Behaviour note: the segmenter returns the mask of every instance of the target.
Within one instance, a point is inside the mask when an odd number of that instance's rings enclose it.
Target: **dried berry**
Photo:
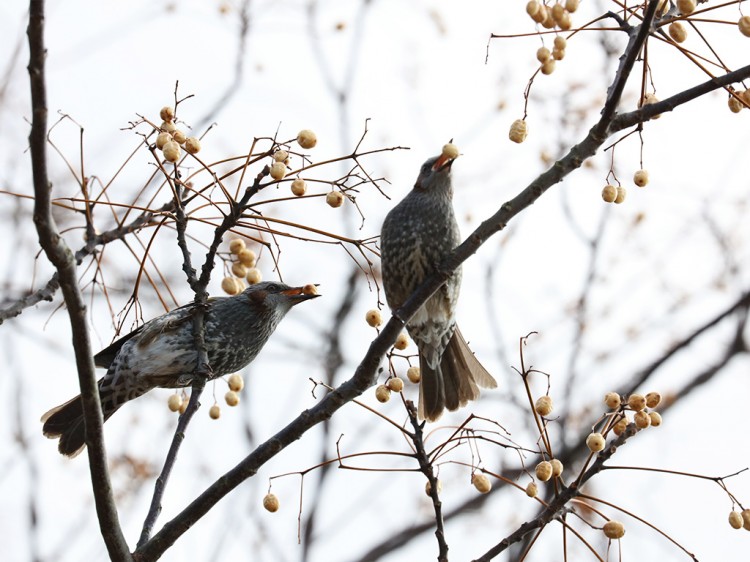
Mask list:
[[[244,240],[237,238],[234,239],[229,242],[229,251],[233,254],[239,254],[246,246]]]
[[[617,196],[617,189],[615,186],[607,184],[602,191],[602,198],[605,202],[609,203],[613,203]]]
[[[605,446],[605,440],[602,434],[594,432],[588,435],[586,439],[586,444],[590,451],[595,452],[599,452],[603,450]]]
[[[173,121],[175,116],[175,111],[173,107],[169,106],[164,106],[160,111],[160,118],[164,121]]]
[[[631,394],[628,398],[628,406],[634,411],[640,411],[646,408],[647,403],[646,399],[643,395],[637,394]]]
[[[224,292],[229,295],[234,295],[239,294],[240,290],[237,281],[234,277],[226,277],[222,279],[221,287]]]
[[[625,529],[623,523],[618,521],[612,520],[606,523],[603,528],[604,535],[611,539],[619,539],[623,537],[625,533]]]
[[[536,475],[539,480],[545,482],[549,480],[552,476],[553,472],[553,468],[551,462],[547,461],[542,461],[536,465],[535,470]]]
[[[306,181],[300,178],[296,178],[291,185],[291,190],[294,195],[299,197],[304,195],[306,192]]]
[[[536,400],[535,409],[538,414],[542,416],[548,416],[552,412],[553,408],[553,402],[550,396],[545,395]]]
[[[326,203],[330,206],[334,208],[338,208],[342,205],[344,201],[344,197],[342,193],[338,191],[329,191],[326,196]]]
[[[644,187],[648,184],[649,178],[648,170],[643,169],[639,169],[641,170],[636,171],[634,175],[634,179],[633,180],[635,185],[639,187]]]
[[[419,367],[413,366],[407,370],[407,378],[414,384],[418,384],[421,380],[421,372]]]
[[[195,137],[188,137],[185,141],[184,147],[186,151],[190,154],[194,154],[198,153],[201,149],[201,145],[199,140]]]
[[[263,507],[268,511],[272,513],[277,512],[280,506],[278,498],[272,493],[268,493],[263,499]]]
[[[257,268],[249,268],[246,277],[247,282],[250,284],[255,284],[260,283],[262,279],[262,275],[261,271]]]
[[[605,395],[604,401],[608,408],[614,410],[619,408],[621,404],[621,399],[620,395],[614,392],[610,392]]]
[[[449,159],[456,159],[459,155],[459,149],[454,143],[448,143],[443,146],[442,151],[442,155]]]
[[[616,187],[616,196],[614,202],[616,204],[620,204],[624,202],[626,198],[627,194],[627,189],[621,186]]]
[[[537,496],[538,494],[538,487],[536,483],[532,482],[530,482],[527,486],[525,490],[527,496],[533,498]]]
[[[382,323],[382,317],[380,311],[376,309],[372,309],[367,311],[365,318],[368,325],[372,327],[379,327]]]
[[[730,512],[728,520],[731,527],[735,529],[739,529],[743,527],[743,518],[741,513],[734,510]]]
[[[276,180],[280,180],[284,178],[286,174],[287,170],[286,165],[282,162],[275,162],[271,165],[269,173],[271,177]]]
[[[181,151],[180,146],[177,142],[173,141],[169,141],[164,144],[163,153],[165,160],[169,162],[174,163],[178,161],[181,155]]]
[[[237,392],[241,391],[244,387],[244,380],[241,374],[235,373],[230,376],[227,381],[229,389],[232,391]]]
[[[646,405],[649,408],[656,408],[661,402],[662,398],[660,393],[656,392],[650,392],[645,395]]]
[[[651,426],[656,427],[660,426],[662,423],[662,416],[657,412],[649,412],[648,416],[649,415]]]
[[[390,399],[391,391],[387,386],[383,385],[379,385],[376,387],[375,394],[376,398],[379,402],[384,403],[388,402]]]
[[[479,473],[475,473],[472,477],[472,483],[476,489],[478,491],[483,494],[487,493],[491,490],[492,486],[491,482],[487,476]]]
[[[409,343],[409,339],[407,335],[402,331],[397,338],[394,344],[394,348],[398,350],[404,350],[408,347]]]
[[[247,274],[247,267],[239,262],[233,263],[231,268],[233,275],[240,278],[244,278]]]
[[[235,392],[231,390],[225,393],[225,401],[229,407],[233,407],[238,405],[240,400],[239,395]]]
[[[237,254],[238,259],[241,264],[249,268],[254,267],[256,263],[257,259],[255,252],[251,249],[243,248]]]
[[[317,138],[314,132],[306,129],[299,132],[297,136],[297,141],[300,146],[305,149],[310,149],[316,146],[317,142]]]
[[[639,429],[643,429],[648,428],[651,424],[651,418],[648,412],[642,410],[635,413],[633,420],[635,424]]]
[[[668,32],[670,37],[677,43],[681,43],[685,41],[687,37],[687,31],[683,25],[677,21],[670,24],[668,28]]]
[[[170,411],[174,412],[178,412],[182,405],[182,398],[179,394],[175,393],[170,396],[168,400],[168,407]]]
[[[215,420],[220,418],[221,413],[220,408],[218,404],[214,404],[209,410],[209,414],[210,418]]]
[[[398,377],[389,378],[386,385],[390,391],[398,393],[402,391],[404,387],[404,383],[402,379]]]
[[[550,462],[552,466],[552,476],[555,478],[559,478],[562,474],[564,468],[563,464],[560,460],[556,459],[552,459]]]

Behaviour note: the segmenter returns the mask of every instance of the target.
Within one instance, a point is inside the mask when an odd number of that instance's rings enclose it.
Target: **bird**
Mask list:
[[[191,385],[198,360],[198,353],[194,346],[193,317],[197,304],[190,303],[151,320],[132,332],[117,340],[94,357],[95,366],[107,368],[107,374],[98,381],[98,386],[104,422],[126,403],[155,388],[183,388]],[[320,295],[307,287],[291,287],[281,282],[261,282],[251,285],[237,296],[209,298],[205,306],[205,343],[210,369],[209,380],[242,369],[254,360],[280,322],[293,306]],[[58,449],[63,456],[74,457],[85,448],[85,430],[82,400],[80,395],[42,415],[43,434],[50,439],[59,438]]]
[[[460,243],[460,234],[452,203],[453,193],[451,170],[458,149],[452,153],[444,148],[443,154],[428,159],[422,166],[413,189],[387,215],[382,225],[380,243],[382,280],[387,303],[393,311],[398,310],[415,290]],[[406,324],[407,331],[418,347],[421,376],[418,413],[420,419],[434,421],[440,418],[445,408],[452,411],[479,397],[480,388],[496,388],[497,383],[493,376],[484,368],[469,348],[456,323],[456,310],[462,275],[459,267],[441,288],[429,298]]]

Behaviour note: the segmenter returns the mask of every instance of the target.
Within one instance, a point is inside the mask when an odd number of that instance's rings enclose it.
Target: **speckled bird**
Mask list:
[[[386,217],[382,227],[380,244],[383,282],[387,302],[392,310],[397,310],[423,281],[460,244],[460,235],[452,204],[451,167],[454,159],[444,154],[430,159],[423,164],[413,189]],[[421,376],[419,408],[419,418],[434,421],[441,417],[445,408],[455,410],[480,396],[479,387],[495,388],[498,384],[471,352],[456,323],[455,312],[461,284],[461,270],[459,267],[451,277],[416,313],[405,326],[418,347]]]
[[[123,405],[156,387],[179,388],[190,386],[197,363],[198,355],[194,346],[193,319],[194,304],[188,304],[149,321],[131,333],[119,339],[94,357],[95,365],[108,369],[107,374],[98,381],[103,417],[105,421]],[[250,286],[239,295],[208,299],[205,316],[205,339],[212,379],[241,369],[253,361],[285,315],[295,305],[319,295],[306,293],[302,287],[290,287],[280,282],[263,282]],[[59,438],[58,450],[62,454],[73,458],[85,447],[85,431],[81,395],[45,413],[42,417],[44,435],[50,438]]]

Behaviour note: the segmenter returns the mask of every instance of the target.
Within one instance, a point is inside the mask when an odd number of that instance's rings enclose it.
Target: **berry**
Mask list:
[[[425,485],[425,493],[429,496],[431,496],[432,487],[430,481],[428,480]],[[438,493],[442,492],[442,482],[438,479],[436,480],[437,486],[437,491]]]
[[[604,535],[611,539],[619,539],[623,537],[625,533],[625,529],[623,524],[619,521],[611,520],[606,523],[603,528]]]
[[[644,187],[648,184],[649,178],[648,170],[641,169],[635,172],[633,180],[635,185],[639,187]]]
[[[614,202],[616,204],[621,204],[625,199],[627,195],[627,189],[621,186],[616,187],[616,196]]]
[[[745,36],[750,37],[750,16],[742,16],[738,21],[738,27],[741,33]]]
[[[537,497],[538,493],[538,487],[536,483],[532,482],[530,482],[527,486],[525,490],[526,495],[531,498]]]
[[[171,120],[166,122],[166,120],[161,123],[160,128],[161,131],[171,133],[175,131],[176,130],[176,126]]]
[[[220,408],[218,404],[214,404],[209,410],[209,414],[210,418],[215,420],[220,418],[221,413]]]
[[[338,208],[342,205],[344,201],[344,197],[342,193],[338,191],[330,191],[326,196],[326,203],[330,206],[334,208]]]
[[[397,338],[394,344],[394,348],[398,350],[404,350],[408,347],[409,343],[409,339],[407,335],[402,331]]]
[[[487,493],[491,490],[492,486],[491,482],[486,475],[477,473],[472,476],[472,483],[476,489],[478,491],[483,494]]]
[[[261,271],[257,268],[249,268],[247,274],[246,279],[249,284],[256,284],[261,282],[262,276]]]
[[[558,50],[565,50],[567,45],[567,40],[562,36],[559,35],[554,38],[554,48]]]
[[[180,145],[176,142],[172,141],[169,141],[164,144],[163,150],[164,158],[169,162],[174,163],[178,161],[180,157],[181,153]]]
[[[289,153],[285,150],[277,150],[272,156],[274,161],[279,162],[284,162],[288,159],[289,155]]]
[[[393,392],[397,392],[397,393],[402,391],[404,387],[404,383],[402,379],[398,377],[393,377],[388,380],[386,384],[387,388]]]
[[[656,427],[660,426],[662,423],[662,416],[657,412],[649,412],[649,414],[650,422],[651,426]]]
[[[647,403],[646,399],[643,395],[637,394],[633,394],[628,397],[628,406],[634,411],[640,411],[646,408]]]
[[[509,135],[510,140],[516,143],[522,143],[526,138],[528,133],[528,129],[525,120],[517,119],[512,124],[510,128]]]
[[[275,513],[279,508],[279,501],[277,497],[272,493],[268,493],[263,499],[263,506],[268,512]]]
[[[256,255],[254,251],[246,248],[242,248],[237,254],[238,259],[241,264],[249,268],[254,267],[256,263],[257,259]]]
[[[199,140],[195,137],[189,137],[185,140],[185,144],[184,146],[186,151],[190,154],[194,154],[198,153],[201,149],[201,145]]]
[[[442,155],[449,159],[456,159],[459,155],[459,149],[454,143],[448,143],[443,146],[442,151]]]
[[[534,16],[540,11],[541,7],[540,3],[535,0],[532,0],[527,3],[526,7],[526,11],[528,15],[533,17]]]
[[[687,31],[684,27],[680,22],[674,22],[669,25],[668,30],[669,35],[675,42],[680,43],[684,42],[687,37]]]
[[[233,407],[238,405],[240,400],[239,395],[235,392],[231,390],[225,393],[225,401],[229,407]]]
[[[270,175],[273,179],[278,180],[283,179],[286,174],[287,170],[286,165],[282,162],[274,162],[270,168]]]
[[[407,371],[407,377],[412,384],[418,384],[421,380],[421,375],[420,368],[415,366],[411,366]]]
[[[677,0],[676,4],[680,14],[685,15],[690,15],[695,11],[696,7],[696,0]]]
[[[237,238],[234,239],[229,242],[229,251],[233,254],[238,255],[241,251],[245,249],[246,246],[244,240]]]
[[[618,409],[621,404],[621,399],[620,395],[614,392],[610,392],[605,395],[604,401],[607,407],[613,410]]]
[[[172,134],[172,138],[177,142],[180,144],[184,144],[187,138],[184,132],[178,129],[179,130],[175,130]]]
[[[553,473],[553,469],[552,464],[548,461],[542,461],[536,465],[535,469],[535,473],[537,477],[540,481],[546,482],[551,478]]]
[[[553,73],[555,69],[556,63],[555,59],[551,58],[543,63],[541,67],[541,73],[544,75],[549,75]]]
[[[568,12],[573,13],[578,9],[579,5],[579,0],[566,0],[565,4],[565,8]]]
[[[546,395],[541,397],[536,401],[535,405],[535,409],[538,414],[545,417],[551,413],[553,409],[553,403],[552,398]]]
[[[644,409],[635,413],[633,420],[635,424],[639,429],[643,429],[648,428],[651,424],[651,418],[649,414]]]
[[[299,197],[304,195],[306,192],[306,181],[300,178],[296,178],[291,185],[291,190],[294,195]]]
[[[306,129],[299,132],[296,139],[298,143],[302,148],[307,149],[311,149],[315,147],[317,143],[317,138],[314,132]]]
[[[546,61],[550,58],[551,54],[549,49],[543,46],[538,49],[536,53],[536,57],[537,59],[540,63],[544,63]]]
[[[367,311],[365,318],[368,325],[372,327],[379,327],[382,323],[382,317],[380,311],[376,309],[372,309]]]
[[[562,462],[557,459],[552,459],[550,462],[552,466],[552,476],[555,478],[559,478],[562,474],[564,467]]]
[[[645,94],[641,107],[657,103],[661,100],[655,96],[657,95],[650,93]],[[657,114],[652,117],[652,119],[657,119],[661,117],[661,114]]]
[[[615,186],[607,184],[602,191],[602,198],[605,202],[609,203],[613,203],[617,196],[617,189]]]
[[[307,284],[303,286],[302,293],[305,295],[317,295],[318,293],[317,288],[315,284]]]
[[[605,446],[605,439],[601,433],[591,433],[586,439],[586,444],[590,451],[595,452],[599,452],[603,450]]]
[[[163,150],[165,144],[173,139],[170,134],[166,132],[162,132],[158,134],[156,141],[156,145],[157,149]]]
[[[649,408],[656,408],[660,403],[662,398],[659,392],[651,392],[646,394],[645,398],[646,402],[646,406]]]
[[[741,112],[744,107],[743,103],[736,97],[731,94],[728,99],[728,107],[732,113],[737,113]]]
[[[229,295],[235,295],[240,292],[239,285],[234,277],[226,277],[222,280],[221,287],[224,292]]]
[[[563,48],[562,50],[555,48],[552,52],[552,58],[557,61],[562,60],[565,56],[565,51]]]
[[[179,414],[184,414],[186,410],[189,403],[189,399],[183,394],[182,399],[182,403],[179,409]]]
[[[180,410],[183,401],[181,396],[177,393],[170,395],[168,402],[168,407],[170,411],[174,412],[178,412]]]
[[[565,8],[561,4],[557,3],[552,6],[551,13],[552,17],[557,24],[562,20],[565,13]]]
[[[743,528],[746,530],[750,530],[750,509],[745,509],[741,512],[741,516],[743,520]]]
[[[379,402],[384,403],[388,402],[390,399],[391,390],[387,386],[383,385],[379,385],[376,387],[375,394],[376,398]]]
[[[237,392],[241,391],[244,387],[244,380],[241,374],[235,373],[230,376],[227,381],[229,389],[232,391]]]
[[[627,418],[622,418],[614,425],[612,429],[614,433],[618,436],[624,433],[629,423]]]
[[[175,115],[175,111],[173,107],[169,106],[164,106],[160,111],[160,117],[164,122],[173,121]]]
[[[735,529],[739,529],[743,527],[743,518],[741,513],[734,510],[730,512],[728,520],[731,527]]]
[[[239,278],[244,278],[247,274],[247,270],[246,266],[239,262],[232,263],[232,274]]]

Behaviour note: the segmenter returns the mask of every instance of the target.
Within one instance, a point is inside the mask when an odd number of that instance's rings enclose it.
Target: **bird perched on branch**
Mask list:
[[[136,398],[156,387],[177,388],[191,386],[199,355],[194,347],[193,314],[196,307],[194,303],[173,310],[148,322],[131,333],[119,339],[94,357],[96,366],[107,368],[107,374],[98,381],[103,417],[105,421],[126,402]],[[262,282],[251,286],[237,296],[212,298],[207,301],[205,312],[205,343],[212,379],[243,368],[254,360],[287,312],[295,305],[319,296],[308,287],[292,287],[276,282]],[[58,448],[61,454],[74,457],[85,447],[85,431],[81,395],[45,413],[42,417],[44,435],[50,438],[60,438]]]
[[[460,243],[460,236],[452,204],[451,165],[459,153],[455,145],[447,144],[441,155],[429,159],[423,164],[413,189],[386,217],[381,230],[381,255],[383,283],[387,301],[392,311],[399,309],[413,292]],[[419,410],[419,418],[434,421],[441,416],[444,409],[455,410],[480,396],[479,387],[495,388],[498,384],[474,356],[456,325],[455,312],[461,281],[461,271],[459,267],[449,279],[416,313],[405,326],[418,347],[421,376]]]

